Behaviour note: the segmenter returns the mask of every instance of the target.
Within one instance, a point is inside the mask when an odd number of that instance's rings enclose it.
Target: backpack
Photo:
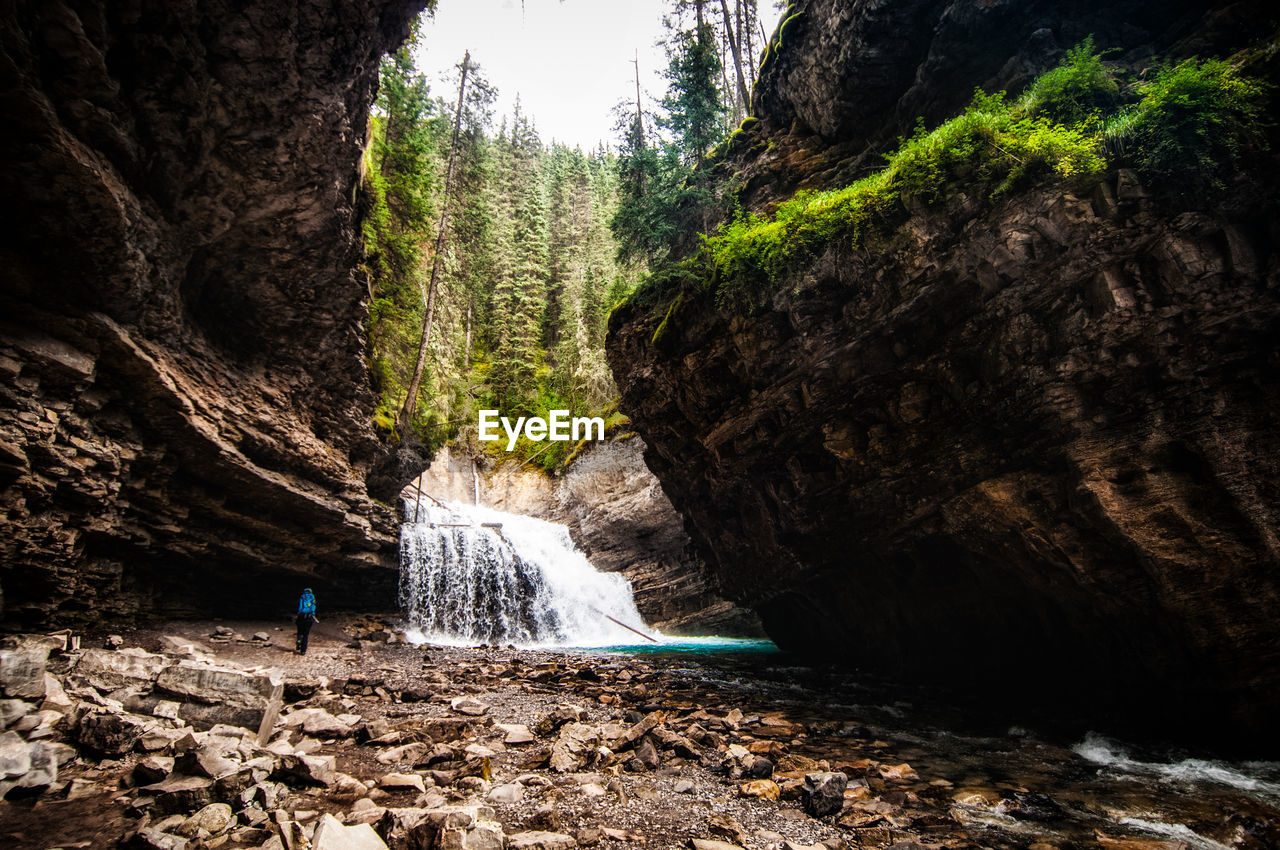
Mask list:
[[[314,594],[304,593],[300,601],[299,613],[314,614],[316,606]]]

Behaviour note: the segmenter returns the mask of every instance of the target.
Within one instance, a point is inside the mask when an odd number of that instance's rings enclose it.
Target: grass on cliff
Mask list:
[[[719,303],[740,306],[779,288],[837,238],[849,239],[853,248],[863,247],[869,234],[904,220],[909,206],[933,203],[960,192],[978,191],[993,199],[1040,180],[1088,181],[1115,166],[1131,166],[1159,193],[1200,195],[1224,189],[1223,177],[1236,167],[1243,148],[1264,146],[1262,128],[1266,92],[1263,83],[1241,75],[1228,62],[1189,60],[1175,66],[1151,69],[1150,80],[1129,85],[1130,103],[1090,39],[1069,51],[1061,64],[1035,80],[1019,99],[979,91],[963,113],[929,131],[922,126],[887,157],[886,167],[840,189],[800,192],[768,214],[738,215],[704,238],[702,251],[689,260],[682,276],[665,275],[654,282],[692,276],[715,289]]]

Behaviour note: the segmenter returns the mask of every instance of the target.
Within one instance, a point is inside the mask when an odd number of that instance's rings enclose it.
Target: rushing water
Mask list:
[[[419,506],[417,521],[404,524],[401,530],[401,606],[409,622],[411,639],[445,645],[514,644],[523,647],[552,646],[605,646],[644,640],[626,627],[650,634],[635,606],[630,585],[622,575],[600,572],[573,546],[566,526],[477,506],[449,502]]]
[[[874,680],[847,669],[808,667],[799,658],[768,650],[768,644],[746,641],[683,644],[692,653],[657,647],[639,659],[665,672],[678,701],[720,712],[734,706],[746,713],[775,714],[804,725],[806,733],[788,742],[791,752],[838,765],[869,757],[885,764],[909,763],[920,775],[910,789],[927,800],[926,806],[959,826],[980,846],[995,849],[1116,847],[1130,850],[1276,850],[1280,847],[1280,762],[1219,759],[1210,754],[1181,752],[1162,746],[1128,744],[1099,734],[1044,727],[1032,716],[956,702],[943,692]],[[913,813],[891,813],[883,826],[904,815],[917,817],[920,806]],[[605,666],[616,654],[594,656]]]

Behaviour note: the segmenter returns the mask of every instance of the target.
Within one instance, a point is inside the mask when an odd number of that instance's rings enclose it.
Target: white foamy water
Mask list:
[[[1172,824],[1157,820],[1132,816],[1119,818],[1118,823],[1139,830],[1175,840],[1183,843],[1194,850],[1232,850],[1231,846],[1220,843],[1197,833],[1183,824]]]
[[[448,502],[419,507],[418,522],[402,525],[400,601],[411,628],[406,632],[412,641],[449,645],[512,644],[522,647],[574,646],[587,647],[635,643],[643,639],[609,618],[651,635],[636,608],[629,583],[619,574],[599,572],[573,545],[566,526],[477,506]]]
[[[1074,752],[1093,763],[1120,771],[1157,777],[1164,780],[1189,784],[1203,784],[1224,786],[1266,797],[1280,799],[1280,762],[1249,762],[1238,765],[1203,759],[1185,759],[1167,762],[1151,762],[1134,759],[1116,742],[1092,732],[1072,748]]]

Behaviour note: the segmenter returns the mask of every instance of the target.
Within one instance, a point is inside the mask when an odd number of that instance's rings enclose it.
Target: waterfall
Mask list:
[[[609,617],[648,633],[636,608],[629,583],[619,574],[598,572],[572,544],[565,525],[455,502],[422,502],[417,521],[402,525],[400,600],[410,626],[410,637],[433,643],[458,645],[599,646],[636,643],[642,638],[610,621]]]

